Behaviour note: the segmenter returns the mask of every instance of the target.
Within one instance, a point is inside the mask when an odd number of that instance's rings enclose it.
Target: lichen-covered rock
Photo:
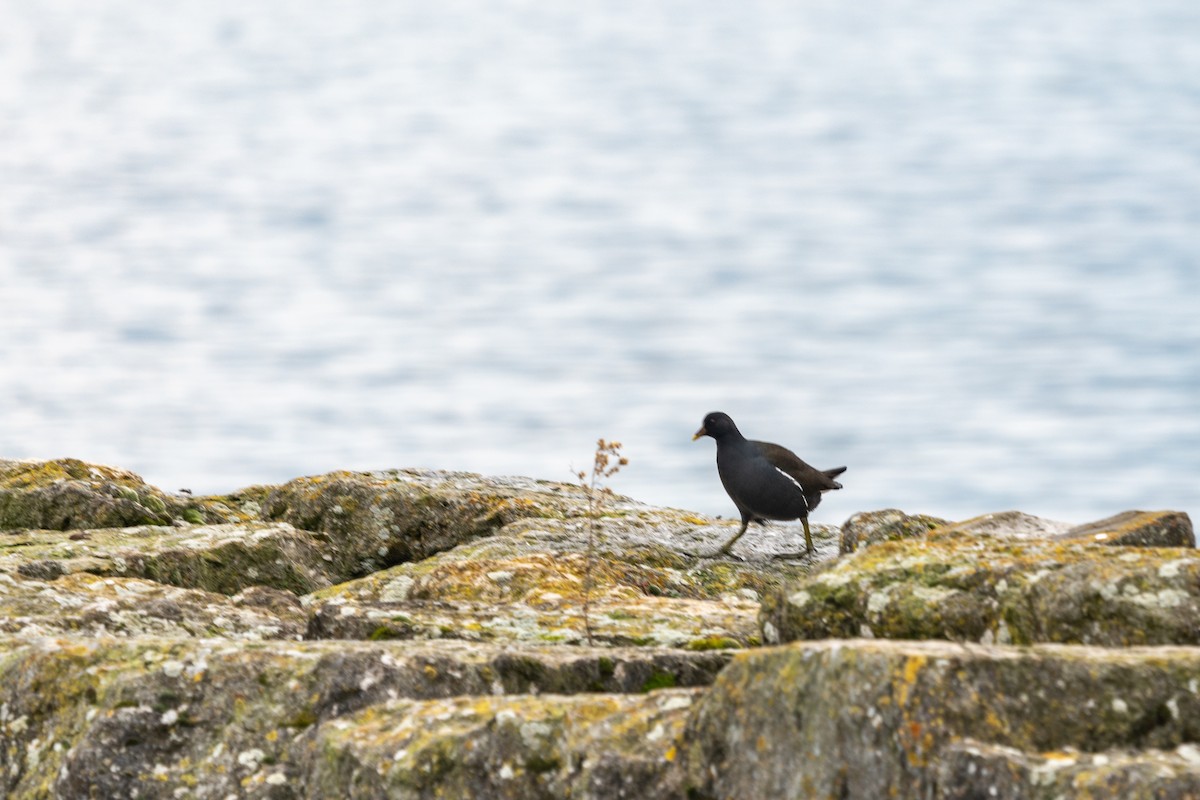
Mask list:
[[[1176,511],[1162,511],[1150,512],[1130,510],[1105,519],[1072,528],[1056,538],[1068,540],[1079,540],[1115,546],[1152,547],[1196,547],[1194,531],[1190,518],[1187,513]]]
[[[934,642],[859,641],[823,641],[748,652],[737,657],[693,708],[681,749],[689,798],[865,798],[992,797],[991,786],[1005,788],[1007,797],[1185,797],[1200,773],[1192,755],[1200,734],[1200,659],[1199,648],[1137,648],[1122,650],[1069,646],[1001,648]],[[1080,761],[1071,781],[1052,775],[1050,781],[1069,790],[1065,795],[1043,793],[1044,770],[1023,772],[1015,761],[1000,769],[994,752],[975,758],[977,770],[969,770],[965,747],[973,742],[1014,749],[1031,763],[1078,750],[1092,755]],[[1154,794],[1154,782],[1139,779],[1133,772],[1149,773],[1168,760],[1170,794]],[[1126,787],[1132,794],[1088,794],[1078,787]],[[1120,764],[1122,776],[1112,780],[1110,765]]]
[[[333,544],[334,566],[344,579],[362,576],[398,563],[423,559],[461,543],[491,534],[503,525],[521,517],[561,515],[581,508],[580,488],[563,484],[517,479],[489,479],[470,473],[404,470],[364,473],[340,472],[293,480],[271,491],[263,507],[265,517],[289,522],[297,527],[326,534]]]
[[[840,531],[846,560],[820,565],[837,547],[837,529],[813,523],[818,556],[778,558],[801,549],[799,525],[754,527],[729,557],[713,555],[738,523],[607,495],[597,510],[578,485],[417,470],[328,474],[214,498],[163,493],[129,472],[66,460],[0,464],[0,583],[0,796],[189,798],[460,797],[468,798],[753,797],[1189,797],[1195,795],[1200,749],[1200,650],[1167,647],[1125,651],[1070,647],[999,648],[941,643],[833,642],[748,652],[758,640],[859,635],[1008,642],[1200,643],[1200,557],[1191,549],[1100,548],[1093,543],[1195,545],[1187,514],[1135,512],[1075,529],[1012,511],[957,523],[891,510],[854,515]],[[599,647],[583,646],[588,626]]]
[[[1187,513],[1175,511],[1127,511],[1109,518],[1077,526],[1016,511],[989,513],[958,522],[952,522],[924,515],[908,515],[896,508],[853,514],[843,525],[840,536],[840,554],[844,555],[878,542],[926,538],[937,540],[989,537],[1013,541],[1023,541],[1032,539],[1075,540],[1118,546],[1151,547],[1195,547],[1193,527]]]
[[[319,603],[313,610],[306,636],[312,639],[453,639],[520,644],[577,644],[587,641],[582,607],[554,598],[542,606],[461,602],[360,603],[336,600]],[[678,647],[696,651],[745,647],[757,643],[757,602],[731,598],[727,603],[645,597],[628,600],[597,599],[591,603],[590,616],[593,639],[598,645]]]
[[[996,800],[1025,800],[1030,797],[1051,800],[1093,800],[1097,798],[1120,798],[1124,800],[1191,800],[1200,796],[1200,747],[1191,742],[1168,750],[1110,750],[1099,753],[1088,753],[1072,748],[1041,754],[1031,754],[1013,748],[976,742],[968,739],[948,747],[939,760],[936,797],[940,800],[973,800],[984,797]]]
[[[488,800],[547,798],[637,799],[673,796],[670,767],[676,756],[676,743],[698,690],[666,690],[644,695],[613,695],[461,698],[424,702],[400,700],[331,722],[322,728],[313,770],[304,781],[310,797],[387,798],[453,798]]]
[[[284,522],[168,527],[148,526],[108,529],[94,529],[73,533],[39,530],[24,530],[0,535],[0,571],[17,572],[24,576],[48,579],[64,574],[85,571],[93,574],[144,578],[176,586],[233,594],[255,585],[268,586],[301,595],[331,584],[335,578],[327,543],[314,534],[297,530]]]
[[[148,484],[139,476],[127,470],[65,458],[49,460],[0,460],[0,530],[27,529],[68,530],[133,526],[241,522],[257,520],[260,505],[267,493],[267,487],[249,487],[236,494],[219,497],[194,497],[184,494],[170,494]]]
[[[930,538],[940,539],[955,537],[963,537],[972,538],[985,536],[1016,540],[1051,538],[1068,532],[1073,527],[1070,523],[1055,521],[1017,511],[1006,511],[985,514],[962,521],[949,523],[938,527],[931,532]]]
[[[0,460],[0,529],[39,528],[62,530],[86,528],[143,525],[169,525],[171,521],[165,495],[133,473],[112,467],[90,464],[74,459],[57,459],[48,461],[26,461]]]
[[[1146,644],[1200,644],[1200,555],[1193,549],[1108,548],[1042,540],[1019,542],[984,539],[884,542],[850,556],[793,585],[769,591],[765,595],[760,619],[764,642],[864,636],[904,639],[938,639],[1006,643],[1062,642],[1123,646]]]
[[[141,579],[104,577],[82,572],[67,574],[48,581],[0,573],[0,634],[14,634],[23,637],[68,635],[85,636],[137,636],[226,637],[230,639],[300,639],[307,630],[308,618],[294,595],[289,595],[295,604],[279,603],[267,608],[253,590],[234,597],[175,587]]]
[[[586,555],[588,522],[573,520],[524,520],[505,527],[500,534],[465,544],[419,562],[405,563],[316,593],[308,600],[315,613],[311,636],[326,638],[462,638],[478,640],[576,643],[586,639],[582,610],[588,585],[593,640],[609,644],[669,646],[702,649],[746,646],[758,642],[757,616],[760,593],[807,573],[808,564],[778,561],[748,563],[737,560],[713,560],[686,554],[669,533],[669,519],[680,525],[678,512],[643,509],[598,521],[596,553],[590,563]]]
[[[932,530],[947,524],[946,520],[926,515],[910,515],[898,509],[885,509],[876,511],[860,512],[853,515],[842,525],[839,537],[839,553],[844,555],[879,542],[916,538],[923,538]]]
[[[335,544],[339,568],[348,578],[363,576],[399,563],[421,560],[464,543],[495,534],[502,528],[521,521],[544,528],[543,544],[551,544],[555,538],[564,539],[573,547],[579,546],[583,520],[589,516],[586,492],[576,485],[519,478],[490,478],[471,473],[412,470],[391,470],[368,473],[342,472],[294,480],[274,490],[263,505],[264,517],[288,521],[299,528],[326,533]],[[634,546],[658,546],[696,555],[712,554],[735,522],[724,523],[685,512],[648,506],[623,497],[611,496],[600,511],[607,532]],[[768,556],[796,551],[795,532],[779,525],[756,529],[741,552]],[[828,544],[822,526],[814,526],[819,546]],[[568,521],[566,526],[551,528],[554,521]]]
[[[359,723],[371,717],[371,708],[404,698],[424,700],[474,695],[483,704],[489,695],[612,692],[632,695],[663,687],[694,687],[709,684],[729,657],[718,653],[580,648],[524,648],[520,650],[457,643],[247,642],[142,637],[134,639],[0,639],[0,794],[12,800],[47,797],[124,797],[169,798],[189,795],[288,798],[327,796],[308,793],[303,776],[314,774],[314,761],[324,750],[324,725],[360,711]],[[343,743],[349,740],[344,730],[329,734]],[[635,709],[641,705],[631,701],[614,706]],[[619,714],[610,730],[619,737]]]

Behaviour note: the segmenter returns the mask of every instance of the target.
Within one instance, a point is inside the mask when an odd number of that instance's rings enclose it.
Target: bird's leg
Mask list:
[[[730,555],[730,549],[735,542],[744,534],[747,529],[750,520],[744,518],[739,531],[720,548],[715,555]]]
[[[806,551],[803,553],[778,553],[773,556],[774,559],[798,559],[803,557],[812,555],[815,551],[812,543],[811,534],[808,522],[807,517],[801,518],[804,527],[806,546]]]

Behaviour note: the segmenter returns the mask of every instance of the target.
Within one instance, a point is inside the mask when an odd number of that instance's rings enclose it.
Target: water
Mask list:
[[[632,462],[611,485],[644,501],[731,515],[715,474],[712,441],[689,441],[707,410],[727,410],[750,436],[786,443],[818,466],[849,465],[843,492],[827,497],[816,519],[837,523],[854,511],[890,506],[956,518],[1011,508],[1077,522],[1133,507],[1200,510],[1200,6],[1180,0],[966,4],[946,2],[550,3],[85,2],[46,0],[0,7],[0,457],[72,456],[129,467],[163,488],[213,492],[336,469],[421,466],[562,479],[588,465],[596,437],[621,439]]]

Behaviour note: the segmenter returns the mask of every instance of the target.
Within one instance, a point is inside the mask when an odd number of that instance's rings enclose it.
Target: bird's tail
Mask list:
[[[832,480],[834,478],[845,472],[847,468],[846,466],[841,466],[821,471],[823,474]],[[836,481],[832,481],[837,489],[843,488],[841,484]]]

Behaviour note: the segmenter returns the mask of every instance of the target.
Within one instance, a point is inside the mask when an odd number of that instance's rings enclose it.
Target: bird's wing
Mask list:
[[[845,467],[824,471],[818,470],[805,462],[791,451],[777,444],[756,441],[754,443],[762,454],[773,466],[793,479],[804,489],[805,493],[825,491],[841,488],[841,484],[833,480],[833,476],[838,475],[845,471]]]

